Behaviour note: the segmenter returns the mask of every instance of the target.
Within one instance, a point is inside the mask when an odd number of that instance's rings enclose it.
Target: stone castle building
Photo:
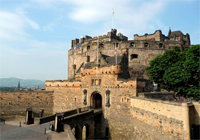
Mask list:
[[[192,134],[191,125],[200,126],[200,105],[197,103],[181,103],[158,100],[161,99],[168,99],[173,98],[174,93],[158,92],[153,92],[153,88],[152,83],[147,80],[148,76],[143,69],[148,65],[150,61],[158,55],[163,54],[166,50],[171,49],[176,45],[183,49],[190,46],[190,38],[188,34],[184,35],[181,31],[172,32],[170,28],[168,36],[163,35],[161,31],[157,30],[154,34],[146,34],[143,36],[134,35],[134,40],[130,40],[121,33],[117,34],[117,29],[112,29],[106,35],[95,37],[86,36],[79,39],[72,40],[71,44],[71,48],[68,52],[68,80],[45,81],[46,91],[26,91],[28,92],[20,91],[16,92],[9,97],[11,94],[5,92],[1,94],[1,102],[3,114],[11,114],[14,112],[5,112],[11,108],[15,108],[23,102],[23,106],[30,107],[36,112],[42,108],[44,115],[54,114],[60,112],[72,111],[81,108],[89,107],[96,112],[101,112],[89,116],[92,118],[84,124],[82,120],[77,124],[70,125],[72,130],[75,129],[75,137],[80,140],[83,135],[82,131],[86,126],[86,139],[99,139],[103,138],[116,139],[190,139]],[[23,107],[20,106],[15,114],[21,114]],[[79,112],[79,119],[83,119],[82,115]],[[67,124],[73,122],[73,120],[68,120]],[[90,132],[94,132],[93,136]]]
[[[110,57],[115,56],[115,46],[117,49],[117,56],[122,56],[124,52],[127,52],[128,58],[128,63],[130,76],[134,78],[145,78],[149,77],[145,74],[144,68],[148,65],[149,61],[156,57],[158,54],[163,54],[165,50],[172,49],[176,45],[182,48],[190,47],[190,38],[189,34],[184,35],[181,31],[173,31],[169,30],[168,36],[163,35],[161,30],[157,30],[152,34],[146,34],[142,36],[134,35],[134,40],[128,40],[127,37],[120,33],[117,34],[117,29],[112,29],[106,35],[95,37],[91,37],[87,35],[84,38],[83,36],[79,39],[71,40],[71,48],[68,52],[68,79],[72,78],[80,72],[80,69],[84,64],[93,62],[97,57],[97,47],[98,45],[98,50],[104,57],[105,63],[109,64]]]

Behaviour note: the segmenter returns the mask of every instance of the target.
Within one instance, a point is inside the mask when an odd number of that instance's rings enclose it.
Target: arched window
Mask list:
[[[159,45],[159,48],[163,48],[163,44],[161,42]]]
[[[87,90],[85,89],[83,90],[84,96],[83,104],[86,105],[87,103]]]
[[[148,47],[149,44],[146,42],[144,45],[144,47]]]
[[[131,60],[134,59],[138,58],[138,55],[136,54],[131,54]]]
[[[90,48],[89,44],[87,47],[87,50],[91,49]]]
[[[110,105],[110,90],[106,90],[106,106],[109,107]]]
[[[130,45],[130,47],[134,47],[134,42],[131,42]]]

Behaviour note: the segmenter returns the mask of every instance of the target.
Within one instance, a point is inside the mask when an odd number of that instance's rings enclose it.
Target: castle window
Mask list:
[[[74,52],[74,57],[76,57],[76,52]]]
[[[148,47],[149,44],[146,42],[144,45],[144,47]]]
[[[138,55],[136,54],[131,54],[131,60],[134,59],[138,58]]]
[[[103,48],[103,44],[99,44],[99,48]]]
[[[87,62],[90,62],[90,56],[87,56]]]
[[[86,105],[87,103],[87,90],[85,89],[83,90],[84,96],[83,104]]]
[[[134,42],[131,42],[130,45],[130,47],[134,47]]]
[[[89,44],[87,47],[87,50],[91,49],[90,48]]]
[[[106,106],[109,107],[110,105],[110,90],[106,90]]]
[[[76,59],[74,59],[74,64],[76,64]]]
[[[159,48],[163,48],[163,44],[161,42],[159,45]]]

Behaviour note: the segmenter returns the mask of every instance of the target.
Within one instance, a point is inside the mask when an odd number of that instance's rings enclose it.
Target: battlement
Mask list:
[[[81,82],[80,81],[76,81],[62,80],[56,80],[54,81],[45,81],[45,87],[75,87],[73,88],[77,87],[81,87]]]
[[[83,67],[81,69],[81,73],[80,71],[81,76],[89,75],[104,74],[108,74],[117,75],[121,73],[121,66],[119,65],[110,65],[112,66],[107,67],[109,66],[99,68],[98,66],[94,67],[90,69],[87,69]]]
[[[83,35],[80,39],[77,39],[77,38],[71,41],[71,49],[73,49],[80,48],[82,45],[90,43],[97,42],[98,40],[101,41],[105,42],[116,41],[127,41],[128,39],[129,38],[120,33],[117,34],[117,30],[116,29],[112,29],[108,31],[107,35],[103,35],[103,36],[101,35],[93,37],[86,35],[85,34],[85,38]]]

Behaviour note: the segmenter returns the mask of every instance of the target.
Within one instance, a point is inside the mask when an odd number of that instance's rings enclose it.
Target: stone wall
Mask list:
[[[196,125],[200,125],[200,103],[198,102],[193,102],[194,106],[194,113],[193,111],[194,117],[194,122],[191,122]]]
[[[32,108],[34,115],[39,116],[42,108],[44,111],[43,116],[50,115],[53,113],[53,92],[51,91],[1,91],[0,97],[1,101],[0,103],[1,109],[0,107],[1,115],[2,116],[23,115],[25,116],[26,109],[28,108]]]
[[[109,127],[110,135],[109,134],[110,139],[169,139],[190,139],[190,134],[191,134],[190,130],[192,125],[194,124],[197,126],[199,125],[200,115],[200,108],[199,110],[200,104],[198,103],[181,103],[165,101],[153,99],[148,99],[137,97],[131,97],[129,103],[123,102],[116,98],[115,105],[111,106],[110,108],[106,108],[104,114],[104,132],[106,125]]]
[[[136,98],[132,98],[131,101],[131,113],[133,117],[133,118],[137,118],[138,120],[142,121],[147,124],[153,126],[161,132],[161,131],[168,136],[175,137],[173,138],[180,139],[186,139],[190,138],[189,114],[189,104],[185,103],[176,103],[164,101],[156,100],[144,99]]]
[[[146,34],[142,36],[138,36],[136,33],[134,36],[134,40],[147,40],[160,41],[164,41],[165,40],[165,36],[162,34],[161,30],[157,30],[157,32],[156,30],[154,34]]]
[[[129,66],[130,70],[135,71],[133,72],[144,70],[144,67],[148,65],[150,60],[154,59],[157,55],[162,54],[168,49],[172,49],[175,44],[170,44],[167,42],[159,41],[155,41],[147,40],[149,41],[137,40],[128,40],[130,41],[125,41],[99,42],[99,44],[103,44],[103,48],[99,48],[99,52],[100,52],[105,55],[112,56],[116,55],[115,54],[115,43],[118,43],[117,52],[117,56],[122,56],[125,50],[128,49],[128,56]],[[81,48],[71,49],[68,52],[68,79],[73,78],[74,72],[73,68],[74,60],[76,60],[76,66],[75,73],[84,61],[84,58],[86,55],[90,57],[90,62],[94,61],[97,56],[97,43],[87,42],[89,43],[84,44],[83,43]],[[138,56],[137,58],[131,59],[131,54],[137,54]],[[87,50],[87,45],[91,46],[89,50]],[[135,73],[131,72],[131,76],[133,77]],[[144,43],[148,43],[147,47],[144,46]],[[159,46],[160,43],[164,45],[161,47]],[[130,45],[133,43],[135,45]],[[178,44],[177,44],[177,45],[181,46]],[[76,55],[73,54],[75,53]]]

